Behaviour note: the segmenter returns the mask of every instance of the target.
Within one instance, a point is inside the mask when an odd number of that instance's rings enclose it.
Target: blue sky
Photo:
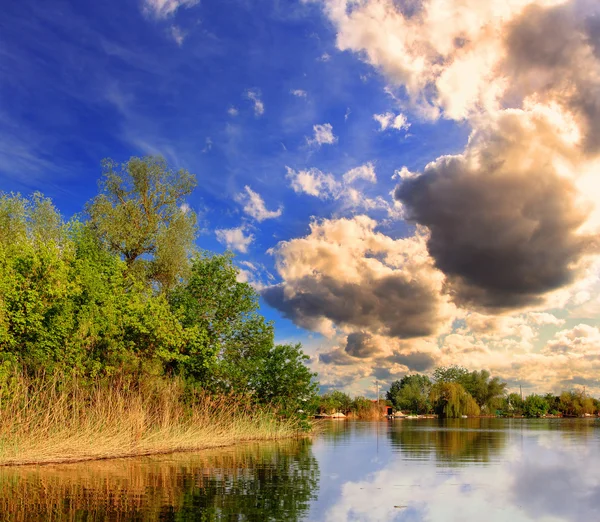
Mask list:
[[[367,214],[374,224],[358,226],[366,234],[378,234],[385,245],[379,253],[366,249],[361,262],[417,246],[396,241],[414,238],[417,222],[426,233],[440,229],[435,216],[392,193],[402,178],[393,174],[406,166],[409,180],[440,156],[465,152],[469,135],[507,106],[488,108],[486,93],[461,114],[469,84],[481,85],[465,75],[463,98],[439,79],[414,72],[414,57],[405,49],[392,48],[402,24],[416,24],[410,6],[419,4],[425,13],[430,1],[393,3],[385,0],[363,0],[355,13],[368,15],[360,19],[334,10],[345,1],[226,0],[217,2],[186,0],[143,0],[114,2],[21,2],[4,4],[0,32],[0,190],[27,193],[38,190],[51,197],[66,218],[79,211],[96,192],[103,157],[125,162],[130,156],[162,154],[171,166],[195,173],[199,184],[188,203],[199,215],[202,228],[198,246],[220,252],[228,246],[238,250],[237,259],[258,287],[280,284],[288,291],[310,293],[300,282],[274,265],[277,259],[288,266],[300,262],[292,247],[310,236],[310,222],[335,224]],[[419,334],[389,325],[402,317],[336,320],[334,311],[317,316],[301,311],[302,304],[284,300],[272,307],[263,301],[263,313],[276,322],[278,339],[304,341],[317,370],[336,373],[329,385],[358,389],[379,375],[388,380],[411,371],[427,370],[413,361],[457,362],[468,360],[469,349],[459,355],[443,341],[447,336],[458,335],[479,347],[501,342],[503,351],[519,344],[523,328],[539,327],[522,356],[544,352],[544,343],[560,332],[577,339],[594,337],[597,332],[577,333],[567,329],[582,324],[595,328],[597,317],[592,311],[571,319],[566,304],[544,301],[551,291],[568,289],[591,274],[564,270],[559,283],[532,290],[523,301],[507,301],[503,293],[491,294],[495,284],[458,273],[488,296],[476,302],[444,297],[435,307],[453,307],[434,316],[441,326]],[[382,341],[379,351],[363,348],[355,364],[336,356],[350,353],[348,335],[355,333]],[[264,220],[244,210],[247,186],[273,214]],[[494,326],[494,340],[486,340],[487,330],[460,331],[461,325],[485,322],[504,325],[514,319],[522,330]],[[448,281],[460,271],[428,242],[429,254]],[[245,248],[225,240],[217,231],[236,229],[247,241]],[[326,183],[313,190],[294,175],[325,176]],[[343,174],[366,165],[377,179],[364,175],[351,182]],[[460,35],[469,34],[476,49],[478,32],[455,21]],[[514,383],[528,381],[504,366],[499,371]],[[547,318],[533,327],[530,314],[551,313],[559,322]],[[312,268],[316,278],[334,277],[335,270]],[[556,2],[577,5],[587,17],[594,5],[584,2]],[[595,307],[594,281],[576,291],[586,292]],[[513,108],[525,110],[527,92],[517,97]],[[266,252],[284,241],[292,242],[289,251]],[[321,143],[316,140],[315,126],[332,134]],[[358,283],[349,274],[345,284],[371,285],[373,277]],[[506,23],[519,19],[520,11],[504,13]],[[491,13],[480,13],[472,2],[482,28]],[[431,193],[431,205],[442,208],[447,203]],[[547,1],[522,0],[521,4],[546,7]],[[424,33],[433,22],[424,15],[420,25]],[[487,348],[489,365],[497,364],[493,350]],[[481,83],[493,85],[497,78],[485,77]],[[386,7],[379,21],[376,7]],[[406,220],[402,205],[414,215]],[[440,62],[434,59],[429,66],[433,72]],[[469,293],[457,285],[458,296]],[[440,281],[439,294],[448,295]],[[458,2],[443,0],[448,8]],[[480,220],[476,213],[466,223]],[[570,261],[580,261],[572,251]],[[366,25],[375,23],[375,34]]]

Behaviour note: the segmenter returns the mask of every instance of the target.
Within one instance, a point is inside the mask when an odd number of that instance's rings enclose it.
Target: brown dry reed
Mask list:
[[[198,450],[230,445],[240,442],[283,439],[301,435],[298,420],[280,418],[273,409],[254,407],[250,402],[231,396],[211,396],[200,391],[192,391],[179,380],[152,378],[134,384],[122,379],[84,383],[58,376],[30,378],[21,374],[15,374],[8,379],[0,389],[0,465],[42,464],[125,457]]]

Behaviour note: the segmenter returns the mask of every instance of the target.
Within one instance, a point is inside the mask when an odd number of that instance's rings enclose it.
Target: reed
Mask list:
[[[300,435],[300,423],[293,419],[280,419],[274,411],[267,408],[257,408],[247,401],[231,396],[211,396],[200,391],[189,390],[180,380],[151,378],[144,382],[133,382],[117,378],[109,380],[81,383],[73,379],[62,379],[58,376],[32,378],[19,374],[8,379],[0,389],[0,465],[14,465],[70,462],[197,450],[230,445],[240,442],[289,438]]]

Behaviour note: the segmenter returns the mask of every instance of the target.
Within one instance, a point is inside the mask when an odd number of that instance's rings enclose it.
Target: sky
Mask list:
[[[251,283],[260,294],[261,312],[275,323],[277,342],[301,342],[323,389],[340,389],[355,394],[375,394],[375,380],[384,386],[409,373],[430,373],[435,366],[454,364],[487,370],[507,381],[511,391],[542,392],[579,387],[600,395],[600,4],[594,0],[150,0],[89,2],[5,2],[0,19],[0,191],[28,194],[37,190],[52,198],[66,219],[79,212],[97,192],[103,158],[124,162],[132,156],[162,155],[172,167],[195,173],[199,184],[187,203],[199,216],[199,249],[235,252],[241,280]]]

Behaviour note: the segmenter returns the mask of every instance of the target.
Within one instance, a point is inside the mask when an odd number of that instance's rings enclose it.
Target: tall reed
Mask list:
[[[0,465],[79,461],[202,449],[233,444],[240,441],[269,440],[291,437],[299,434],[299,422],[281,419],[270,409],[253,407],[250,403],[231,396],[214,397],[188,388],[180,380],[151,378],[146,381],[138,382],[115,378],[110,380],[81,383],[73,379],[62,379],[58,376],[30,378],[21,374],[14,374],[0,389]]]

